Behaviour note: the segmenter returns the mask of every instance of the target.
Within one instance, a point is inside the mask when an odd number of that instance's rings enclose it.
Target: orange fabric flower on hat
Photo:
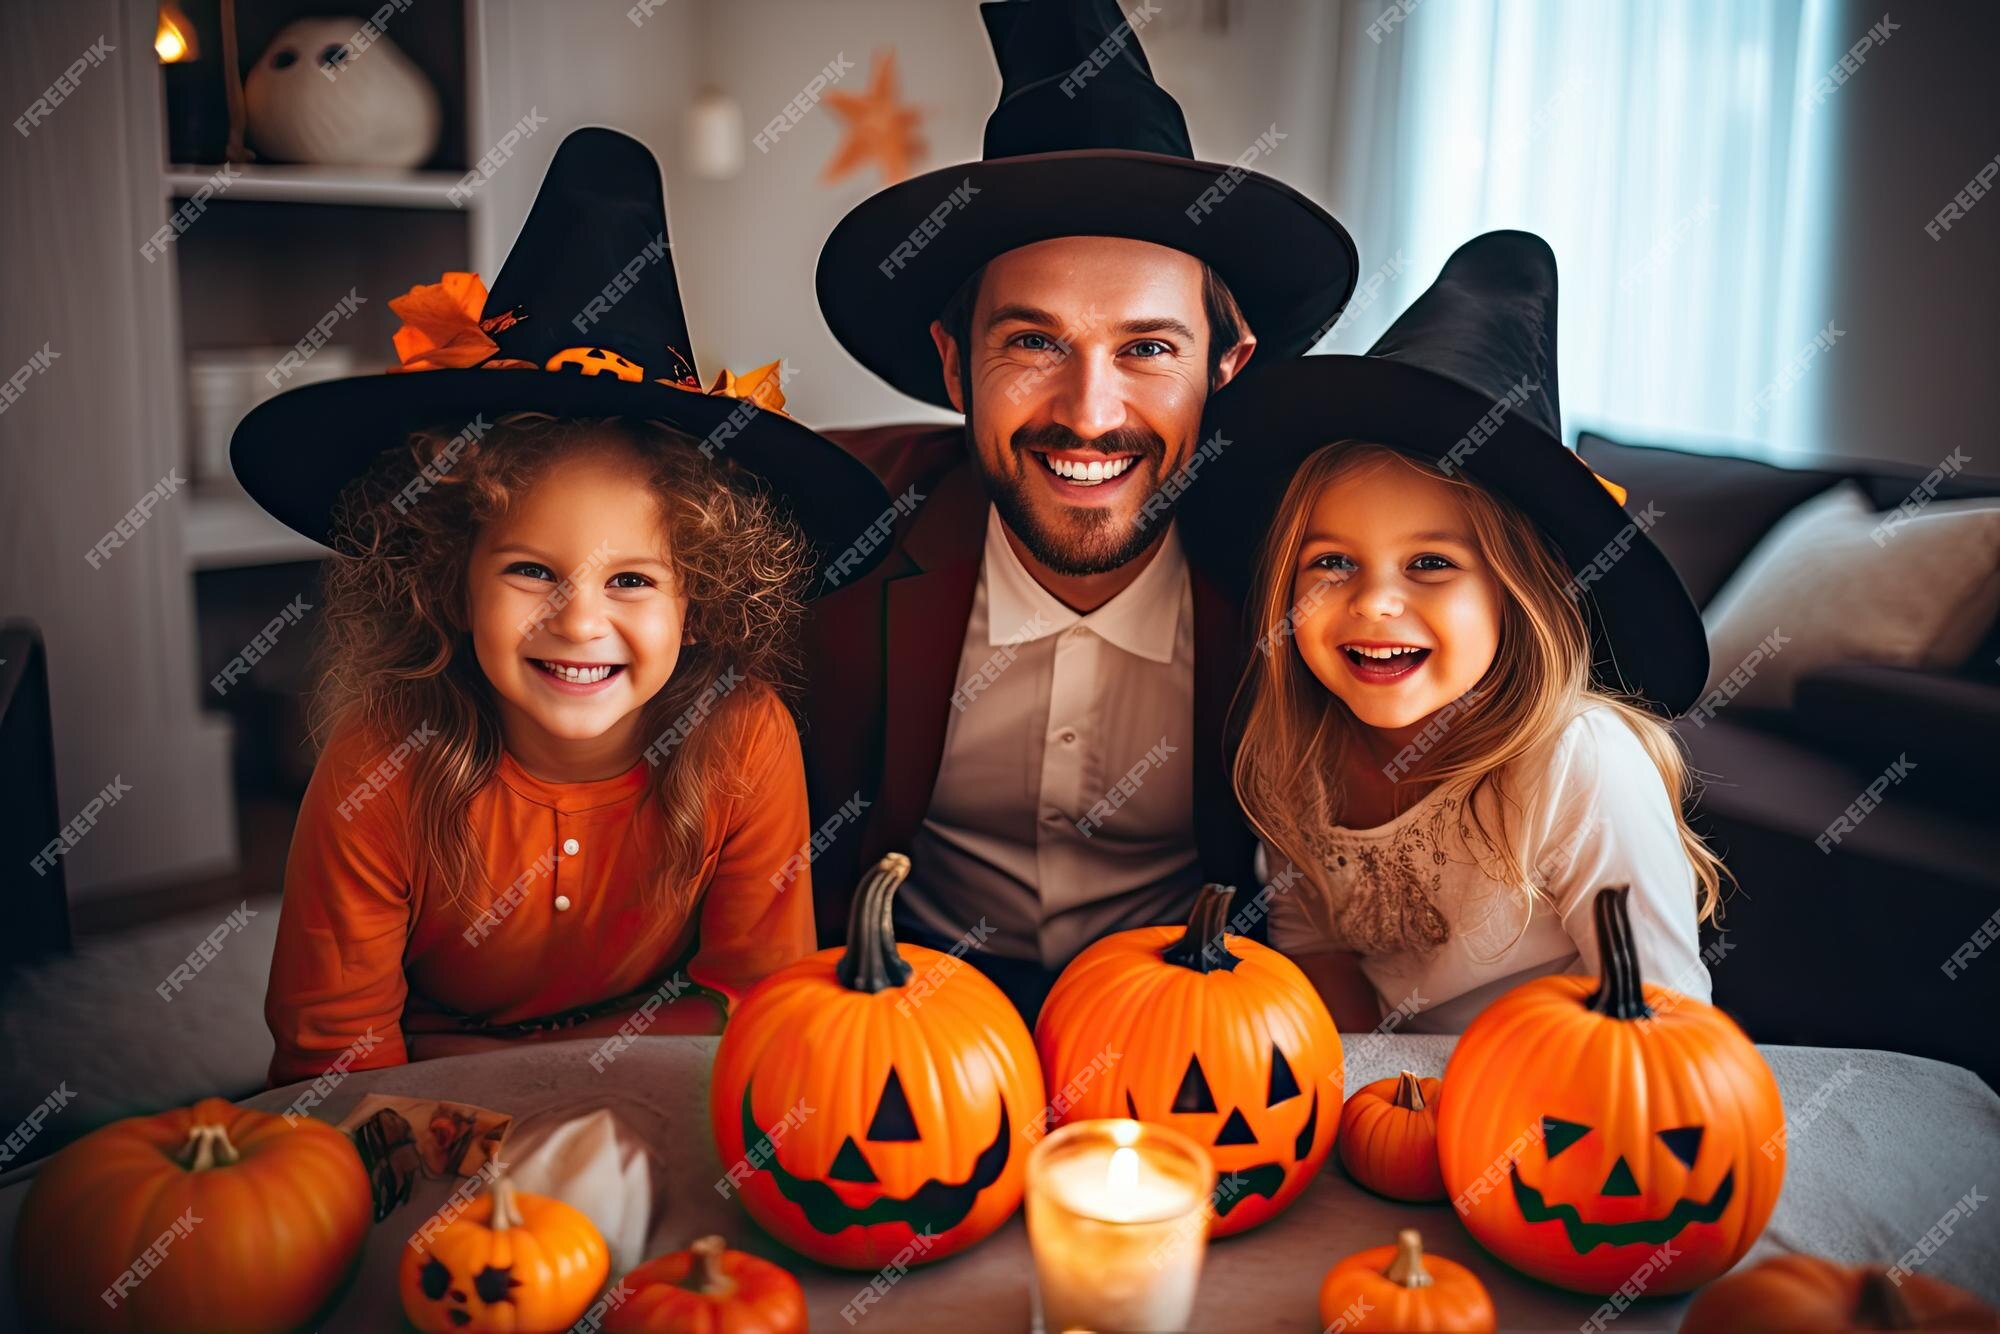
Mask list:
[[[392,337],[401,364],[390,368],[392,372],[473,367],[489,359],[499,350],[487,331],[500,329],[513,322],[511,314],[483,322],[481,318],[488,293],[477,274],[466,272],[447,272],[439,283],[414,286],[406,295],[389,300],[389,307],[405,321]]]

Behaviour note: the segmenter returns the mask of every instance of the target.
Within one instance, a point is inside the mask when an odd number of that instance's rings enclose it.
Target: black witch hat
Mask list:
[[[909,395],[950,408],[929,326],[965,279],[994,256],[1036,242],[1064,236],[1113,236],[1147,241],[1185,252],[1209,264],[1229,287],[1266,355],[1288,357],[1305,351],[1329,325],[1354,289],[1356,249],[1343,227],[1319,206],[1279,181],[1241,166],[1196,161],[1181,107],[1154,79],[1137,34],[1155,7],[1147,0],[1126,20],[1114,0],[995,0],[980,7],[1002,76],[1001,100],[986,124],[982,161],[938,170],[886,188],[858,205],[837,225],[823,249],[816,276],[820,306],[835,337],[865,366]]]
[[[644,144],[612,129],[575,130],[559,146],[538,195],[488,297],[473,274],[450,274],[389,303],[405,322],[395,339],[401,363],[388,372],[316,383],[288,391],[258,406],[237,426],[231,446],[232,467],[251,497],[287,526],[320,542],[329,542],[333,504],[343,489],[414,429],[431,427],[458,433],[477,421],[516,411],[541,411],[560,417],[627,417],[665,421],[757,480],[801,527],[821,557],[845,551],[890,505],[870,471],[837,446],[783,413],[779,364],[741,378],[723,372],[706,392],[697,373],[675,272],[659,165]],[[887,550],[863,553],[864,568]]]
[[[1220,457],[1186,493],[1179,512],[1188,548],[1238,587],[1248,589],[1263,537],[1298,466],[1322,445],[1349,438],[1380,443],[1450,474],[1462,473],[1513,503],[1538,525],[1576,577],[1570,583],[1591,625],[1595,677],[1611,688],[1642,696],[1656,709],[1678,715],[1698,698],[1709,671],[1708,649],[1700,616],[1674,569],[1646,534],[1647,518],[1626,513],[1623,491],[1597,475],[1563,443],[1556,375],[1557,270],[1554,254],[1540,237],[1520,231],[1497,231],[1473,238],[1448,258],[1438,278],[1363,355],[1305,356],[1244,373],[1211,400],[1205,431],[1257,447]]]

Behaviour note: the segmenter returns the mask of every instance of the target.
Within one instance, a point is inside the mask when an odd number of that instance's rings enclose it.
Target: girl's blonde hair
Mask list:
[[[684,646],[669,681],[641,710],[640,736],[653,738],[645,802],[658,812],[661,846],[647,900],[653,908],[690,905],[703,856],[706,812],[713,800],[743,795],[733,764],[746,725],[762,701],[788,692],[796,667],[793,642],[809,558],[803,537],[753,486],[740,485],[733,465],[706,457],[688,436],[662,422],[625,419],[558,419],[541,412],[505,414],[479,438],[418,430],[345,491],[335,509],[333,555],[325,567],[313,730],[317,738],[352,720],[384,738],[401,738],[427,724],[439,732],[410,762],[409,842],[454,902],[464,903],[483,864],[466,816],[473,798],[495,777],[504,744],[494,693],[475,657],[468,614],[467,563],[479,527],[502,514],[571,450],[617,448],[637,459],[661,508],[675,587],[688,598]]]
[[[1498,648],[1489,670],[1465,696],[1409,780],[1436,783],[1472,813],[1472,830],[1491,853],[1490,871],[1531,898],[1546,895],[1546,881],[1560,867],[1529,867],[1485,819],[1474,799],[1484,793],[1504,803],[1519,797],[1503,789],[1508,764],[1549,748],[1585,703],[1611,707],[1639,738],[1674,802],[1680,842],[1696,877],[1699,915],[1711,919],[1719,904],[1722,863],[1688,825],[1681,807],[1692,795],[1690,772],[1673,732],[1651,712],[1591,681],[1589,635],[1582,611],[1567,591],[1569,574],[1532,522],[1509,502],[1462,477],[1453,477],[1379,444],[1347,439],[1319,448],[1297,469],[1266,538],[1250,607],[1258,646],[1232,706],[1232,730],[1242,734],[1232,770],[1236,791],[1253,825],[1266,842],[1304,872],[1325,903],[1329,889],[1309,832],[1341,823],[1343,762],[1363,723],[1315,677],[1292,644],[1294,571],[1314,505],[1325,486],[1363,468],[1398,465],[1455,487],[1482,557],[1503,592]]]

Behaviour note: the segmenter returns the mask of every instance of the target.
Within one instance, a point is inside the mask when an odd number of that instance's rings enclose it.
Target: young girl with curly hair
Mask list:
[[[1708,658],[1699,620],[1672,570],[1612,490],[1562,445],[1554,394],[1554,260],[1538,237],[1498,232],[1468,243],[1367,357],[1307,357],[1247,379],[1214,414],[1225,436],[1254,441],[1257,496],[1215,497],[1236,517],[1270,515],[1247,612],[1258,644],[1236,700],[1234,781],[1271,871],[1271,943],[1298,958],[1346,1027],[1373,1027],[1389,1014],[1403,1031],[1456,1032],[1500,992],[1545,972],[1595,973],[1599,960],[1592,902],[1605,887],[1630,886],[1626,904],[1646,979],[1707,1001],[1711,985],[1698,947],[1697,920],[1715,914],[1722,866],[1683,818],[1689,770],[1661,713],[1687,707],[1702,684]]]
[[[310,386],[269,402],[240,427],[233,457],[247,488],[272,513],[328,544],[316,726],[326,741],[296,823],[266,1004],[276,1083],[550,1035],[718,1031],[731,1005],[765,975],[815,949],[806,789],[798,736],[786,704],[794,631],[814,558],[858,536],[887,503],[878,484],[834,446],[785,417],[772,383],[751,400],[727,372],[707,394],[694,379],[670,268],[594,320],[572,319],[665,221],[652,155],[623,135],[591,129],[566,141],[489,303],[474,277],[459,274],[396,300],[403,373]],[[793,521],[788,498],[810,493],[815,503]]]

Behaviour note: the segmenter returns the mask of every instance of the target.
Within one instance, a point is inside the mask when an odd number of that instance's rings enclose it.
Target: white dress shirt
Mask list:
[[[1000,515],[990,507],[982,567],[961,653],[942,759],[927,816],[911,847],[913,874],[897,896],[901,917],[947,940],[973,934],[986,952],[1057,968],[1106,932],[1182,919],[1201,881],[1193,815],[1193,606],[1187,563],[1174,528],[1130,586],[1086,616],[1071,610],[1038,584],[1009,545]]]

